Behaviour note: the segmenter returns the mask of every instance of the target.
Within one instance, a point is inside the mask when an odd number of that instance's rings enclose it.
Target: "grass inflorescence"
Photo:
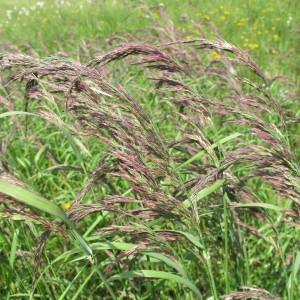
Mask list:
[[[293,80],[283,76],[276,76],[255,58],[260,48],[259,41],[242,40],[237,46],[219,32],[223,22],[232,22],[239,28],[251,23],[251,30],[256,31],[262,21],[240,15],[230,18],[234,7],[219,6],[209,13],[196,14],[202,21],[197,25],[189,13],[180,15],[178,25],[170,21],[176,13],[168,2],[151,6],[146,0],[138,7],[147,17],[142,31],[134,31],[134,22],[126,34],[117,31],[111,38],[96,33],[105,46],[96,50],[97,41],[91,40],[96,34],[93,27],[83,53],[76,57],[61,51],[47,57],[57,47],[51,42],[45,55],[36,54],[43,48],[33,38],[29,50],[8,48],[0,54],[1,82],[0,107],[0,229],[1,260],[4,267],[0,269],[0,293],[4,298],[83,299],[298,299],[300,295],[299,271],[300,179],[297,131],[299,105]],[[37,2],[34,9],[43,11],[50,3]],[[103,6],[107,19],[112,14],[107,5],[118,6],[113,2]],[[14,42],[20,39],[16,28],[11,35]],[[77,27],[73,41],[84,35]],[[71,17],[80,3],[69,7]],[[127,13],[123,4],[118,7],[120,14]],[[120,15],[111,16],[120,22]],[[266,6],[265,14],[273,12]],[[12,19],[15,11],[6,16]],[[63,4],[58,0],[53,6]]]

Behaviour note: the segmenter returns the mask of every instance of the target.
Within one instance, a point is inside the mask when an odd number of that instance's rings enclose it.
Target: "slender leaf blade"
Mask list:
[[[161,279],[170,280],[189,288],[190,289],[196,294],[199,299],[203,299],[201,293],[197,287],[187,279],[172,273],[162,271],[146,270],[135,270],[133,271],[128,271],[117,274],[109,278],[108,281],[136,278],[144,278]]]
[[[72,235],[79,244],[83,251],[90,256],[92,255],[92,250],[76,230],[74,225],[64,212],[60,207],[39,195],[28,190],[22,187],[7,182],[0,179],[0,192],[12,197],[18,201],[24,204],[35,208],[46,213],[62,220],[69,228]]]

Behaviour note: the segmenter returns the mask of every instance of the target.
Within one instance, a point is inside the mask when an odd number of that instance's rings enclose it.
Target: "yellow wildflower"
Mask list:
[[[249,43],[248,46],[250,49],[255,49],[259,47],[259,45],[255,43]]]
[[[155,12],[154,11],[152,15],[154,19],[159,19],[160,17],[161,16],[157,13]]]
[[[277,50],[273,49],[271,49],[271,53],[275,55],[278,54]]]
[[[257,23],[255,23],[257,22],[253,23],[251,27],[252,27],[253,30],[256,30],[257,28]]]
[[[66,210],[70,209],[71,205],[71,202],[67,202],[62,205],[62,206],[64,210]]]
[[[206,15],[205,14],[204,19],[209,20],[210,20],[210,16]]]
[[[211,56],[212,58],[217,59],[221,58],[222,57],[221,54],[216,51],[212,51]]]
[[[223,21],[227,18],[223,15],[218,18],[222,21]]]
[[[240,27],[245,25],[246,21],[245,19],[243,19],[239,20],[236,24],[237,26],[241,26]]]

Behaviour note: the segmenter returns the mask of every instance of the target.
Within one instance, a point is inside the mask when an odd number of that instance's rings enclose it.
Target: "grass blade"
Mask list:
[[[66,296],[70,289],[77,279],[81,274],[87,266],[88,265],[84,265],[82,268],[75,276],[68,286],[63,292],[59,298],[58,300],[62,300],[65,299]]]
[[[32,113],[20,111],[9,111],[11,112],[7,112],[0,114],[0,118],[19,115],[32,116],[41,118],[49,122],[61,130],[61,131],[65,136],[68,140],[73,150],[76,157],[83,167],[83,162],[80,150],[78,144],[80,145],[78,140],[74,138],[73,137],[70,131],[67,127],[63,122],[63,121],[57,118],[56,118],[52,120],[51,119],[39,114]]]
[[[192,195],[192,197],[195,197],[195,202],[197,202],[204,198],[210,194],[214,192],[222,186],[225,180],[223,179],[219,179],[209,186],[204,188],[200,192],[195,195]],[[191,205],[192,201],[191,200],[193,199],[188,199],[183,202],[183,206],[188,209]]]
[[[79,244],[81,248],[88,256],[92,256],[92,250],[76,230],[74,225],[61,208],[55,204],[49,201],[41,196],[36,194],[21,187],[7,182],[0,179],[0,192],[12,197],[20,202],[44,212],[63,221],[68,227],[72,235]]]
[[[205,150],[201,150],[186,161],[176,167],[176,170],[179,170],[185,167],[190,164],[194,161],[201,158],[205,153],[206,152]],[[238,137],[244,134],[241,133],[234,133],[230,135],[211,145],[210,150],[212,150],[216,148],[220,145],[225,143]]]
[[[145,255],[158,260],[175,269],[178,273],[182,275],[183,277],[188,278],[186,273],[184,270],[182,265],[181,265],[177,262],[164,255],[160,253],[150,252],[146,252]]]
[[[12,269],[14,268],[14,264],[16,256],[16,252],[18,243],[18,239],[19,229],[16,229],[14,232],[11,248],[9,260],[9,263]]]
[[[198,299],[202,299],[202,296],[198,288],[187,279],[179,276],[172,273],[162,271],[146,270],[136,270],[134,271],[128,271],[117,274],[111,277],[110,277],[108,281],[136,278],[144,278],[163,279],[173,281],[184,286],[189,288],[190,289],[196,294]]]

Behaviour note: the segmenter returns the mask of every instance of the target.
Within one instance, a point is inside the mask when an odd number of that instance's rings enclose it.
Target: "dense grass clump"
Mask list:
[[[294,82],[286,77],[274,76],[252,58],[249,52],[223,39],[217,27],[207,15],[201,20],[201,30],[194,34],[197,26],[184,15],[179,16],[186,27],[176,26],[170,20],[164,4],[149,6],[147,1],[140,5],[147,14],[157,19],[164,18],[164,23],[156,24],[139,32],[116,33],[109,40],[100,36],[103,47],[95,51],[95,41],[86,41],[85,54],[77,58],[62,51],[46,56],[22,49],[6,49],[0,56],[1,80],[0,109],[0,241],[2,265],[0,272],[0,295],[8,299],[256,299],[298,299],[300,295],[299,269],[300,183],[298,140],[299,107]]]

